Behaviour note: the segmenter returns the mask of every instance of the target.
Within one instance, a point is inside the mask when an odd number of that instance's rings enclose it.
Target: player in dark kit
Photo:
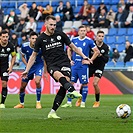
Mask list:
[[[9,40],[9,35],[7,31],[3,30],[1,33],[0,48],[0,75],[2,83],[2,87],[1,98],[0,108],[5,108],[5,103],[4,105],[7,95],[8,92],[7,87],[7,83],[9,75],[12,71],[13,67],[14,64],[16,59],[16,54],[13,46],[10,42],[9,44],[8,38]],[[10,53],[12,57],[11,62],[9,67],[9,57]]]
[[[65,44],[72,48],[73,52],[74,51],[81,56],[82,56],[83,59],[88,59],[91,63],[91,60],[82,53],[70,40],[65,33],[59,31],[55,31],[56,25],[56,20],[54,16],[50,15],[46,17],[45,22],[46,27],[46,31],[39,36],[35,44],[35,48],[34,51],[31,56],[27,65],[27,66],[26,70],[22,73],[22,77],[26,77],[27,74],[30,68],[33,64],[36,58],[38,52],[40,48],[41,48],[43,56],[45,60],[47,65],[47,69],[49,73],[55,80],[55,81],[60,82],[61,85],[59,90],[54,100],[53,106],[49,114],[48,113],[48,118],[61,118],[56,115],[56,110],[58,109],[62,102],[66,94],[67,89],[69,92],[67,95],[67,97],[74,98],[80,98],[83,96],[77,92],[74,87],[70,82],[71,73],[71,69],[70,61],[65,51],[64,50],[64,44]]]
[[[93,64],[90,64],[89,69],[89,77],[92,77],[94,75],[93,85],[95,90],[95,97],[96,101],[94,103],[93,107],[99,107],[100,105],[100,89],[98,84],[102,76],[104,70],[105,64],[108,62],[109,58],[109,54],[108,56],[109,50],[108,44],[107,46],[103,41],[104,37],[104,32],[102,31],[98,31],[97,34],[96,38],[95,43],[97,46],[100,52],[99,56],[93,61]],[[87,60],[83,60],[83,64],[89,64]],[[94,55],[93,54],[93,53],[92,51],[90,56]]]

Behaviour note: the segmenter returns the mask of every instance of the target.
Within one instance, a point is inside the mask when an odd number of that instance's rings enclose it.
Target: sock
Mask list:
[[[25,92],[20,92],[19,96],[20,100],[20,103],[23,104],[24,104],[24,102]]]
[[[1,104],[4,104],[7,96],[7,90],[8,92],[7,87],[2,87],[1,100]]]
[[[67,103],[71,104],[72,99],[70,98],[68,98]]]
[[[66,89],[61,86],[54,100],[54,101],[52,109],[55,111],[58,109],[62,102],[65,97],[66,93]]]
[[[41,97],[41,88],[37,88],[36,91],[37,101],[40,101]]]
[[[98,102],[100,98],[100,92],[99,94],[95,94],[96,101]]]
[[[82,89],[82,102],[85,102],[88,94],[88,86],[83,86]]]
[[[75,89],[73,85],[69,82],[67,81],[65,77],[61,77],[59,80],[59,81],[64,88],[70,92],[73,92]]]

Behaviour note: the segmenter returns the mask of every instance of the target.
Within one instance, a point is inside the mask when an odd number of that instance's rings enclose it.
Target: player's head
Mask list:
[[[50,35],[54,34],[54,32],[56,28],[56,18],[52,15],[50,15],[45,18],[46,32],[49,36]]]
[[[1,42],[4,46],[5,45],[8,43],[9,35],[8,31],[4,30],[2,30],[1,33]]]
[[[34,46],[35,43],[38,36],[39,35],[35,32],[31,32],[29,36],[29,40],[31,45]]]
[[[104,32],[102,31],[98,31],[96,37],[96,41],[100,42],[99,43],[103,42],[104,36]]]
[[[86,36],[87,30],[85,25],[81,25],[78,29],[78,35],[81,37],[79,38],[84,38]]]

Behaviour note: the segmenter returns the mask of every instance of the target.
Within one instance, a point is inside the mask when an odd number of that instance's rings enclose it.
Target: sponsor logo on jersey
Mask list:
[[[63,67],[62,66],[61,71],[70,71],[70,68],[68,67]]]
[[[62,46],[61,42],[54,42],[56,43],[47,44],[46,46],[46,50],[52,49],[56,47],[61,47]]]
[[[3,48],[1,52],[4,53],[5,53],[4,49]]]
[[[0,57],[7,57],[9,55],[7,54],[0,54]]]
[[[96,70],[95,73],[99,73],[102,74],[102,71],[100,70]]]

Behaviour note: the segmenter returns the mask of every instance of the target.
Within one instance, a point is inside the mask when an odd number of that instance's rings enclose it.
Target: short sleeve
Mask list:
[[[68,46],[72,43],[71,42],[68,36],[63,32],[62,33],[64,43]]]
[[[38,37],[35,44],[34,51],[35,52],[37,52],[38,54],[41,44],[42,44],[42,40],[41,37]]]

